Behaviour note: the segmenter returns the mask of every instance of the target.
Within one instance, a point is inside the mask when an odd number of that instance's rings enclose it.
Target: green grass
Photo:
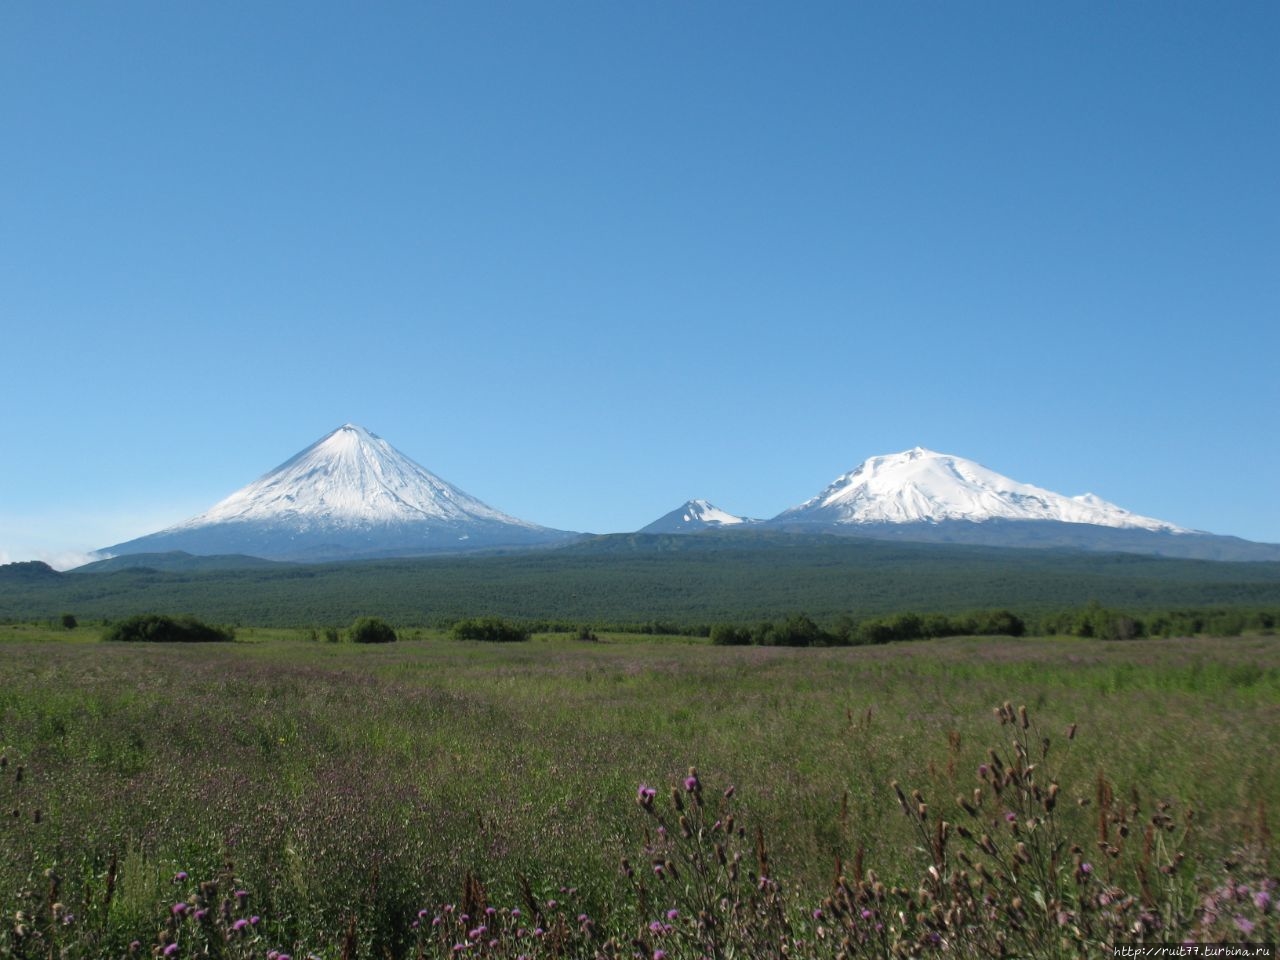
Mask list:
[[[848,862],[858,848],[884,877],[908,876],[916,841],[888,786],[893,777],[939,803],[971,790],[988,745],[1007,746],[1007,732],[991,718],[992,707],[1006,700],[1027,704],[1063,772],[1064,821],[1088,840],[1093,830],[1090,800],[1100,773],[1117,788],[1193,806],[1200,817],[1190,848],[1206,866],[1259,834],[1260,803],[1280,795],[1274,744],[1280,741],[1280,638],[1265,636],[1112,642],[1077,639],[958,639],[847,649],[718,648],[688,639],[602,633],[598,644],[545,633],[522,645],[459,643],[425,628],[396,644],[369,648],[309,641],[306,631],[242,628],[234,644],[144,646],[87,643],[97,631],[0,626],[0,743],[11,774],[0,782],[0,808],[22,811],[0,834],[0,903],[10,914],[42,869],[56,867],[70,891],[99,890],[113,856],[121,864],[109,946],[121,949],[143,921],[154,922],[174,870],[210,877],[227,871],[252,890],[279,943],[301,942],[335,957],[349,916],[360,915],[362,950],[381,943],[398,952],[409,920],[421,905],[457,900],[468,872],[480,877],[497,903],[516,904],[522,875],[547,897],[569,884],[590,914],[607,919],[625,897],[617,863],[643,846],[645,824],[633,801],[638,783],[668,786],[695,764],[710,789],[734,784],[745,819],[764,828],[778,877],[815,902],[828,889],[837,856]],[[1075,721],[1081,734],[1068,746],[1062,732]]]

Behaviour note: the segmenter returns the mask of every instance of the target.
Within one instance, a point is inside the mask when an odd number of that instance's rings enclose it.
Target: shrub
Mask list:
[[[530,632],[527,628],[509,622],[497,617],[484,617],[459,621],[453,627],[451,632],[454,639],[490,642],[520,642],[529,640]]]
[[[155,614],[141,614],[117,622],[104,632],[102,639],[108,642],[228,642],[234,640],[234,630],[229,627],[208,625],[190,616],[171,616]]]
[[[362,643],[366,644],[395,642],[397,638],[396,632],[391,626],[381,619],[372,617],[364,617],[356,620],[352,625],[349,632],[350,640],[354,643]]]
[[[60,618],[60,623],[63,629],[72,630],[77,628],[78,622],[74,614],[68,613],[63,613]]]
[[[737,627],[731,624],[720,623],[713,626],[710,633],[710,640],[713,645],[747,645],[751,643],[751,633],[749,629]]]

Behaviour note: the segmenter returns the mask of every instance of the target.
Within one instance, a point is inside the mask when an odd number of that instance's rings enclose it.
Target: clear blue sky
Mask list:
[[[634,530],[693,496],[763,518],[805,499],[867,456],[924,445],[1067,494],[1091,491],[1137,512],[1216,532],[1280,542],[1280,3],[1248,3],[438,3],[334,4],[310,2],[7,4],[0,7],[0,559],[58,558],[152,531],[200,511],[347,420],[363,424],[442,477],[508,513],[551,526],[599,532]]]

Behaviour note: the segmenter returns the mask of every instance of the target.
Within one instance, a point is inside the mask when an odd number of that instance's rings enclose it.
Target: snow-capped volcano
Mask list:
[[[704,499],[693,499],[686,502],[679,507],[641,529],[639,533],[682,533],[755,523],[759,521],[734,515],[722,510]]]
[[[195,517],[154,534],[105,549],[112,554],[182,550],[196,554],[240,553],[271,559],[334,559],[352,556],[395,555],[542,543],[565,539],[573,534],[538,526],[498,511],[436,476],[363,427],[348,422],[266,474]]]
[[[940,523],[947,521],[1051,521],[1168,533],[1192,533],[1175,524],[1135,514],[1091,494],[1070,497],[1008,478],[970,460],[917,447],[901,453],[869,458],[852,471],[839,477],[815,497],[774,517],[776,523],[813,523],[847,525]]]

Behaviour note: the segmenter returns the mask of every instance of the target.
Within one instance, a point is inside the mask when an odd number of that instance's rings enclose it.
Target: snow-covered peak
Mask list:
[[[1020,483],[967,459],[917,447],[901,453],[873,457],[841,476],[815,497],[775,518],[781,521],[819,521],[842,524],[935,522],[947,520],[983,521],[992,519],[1045,520],[1182,533],[1189,531],[1170,523],[1133,514],[1090,493],[1072,498],[1029,484]]]
[[[692,499],[640,530],[641,533],[683,533],[760,522],[755,520],[734,515],[717,507],[705,499]]]
[[[303,530],[314,526],[365,527],[434,521],[453,523],[477,522],[511,524],[535,530],[540,528],[495,510],[426,470],[376,435],[358,425],[347,422],[256,481],[230,495],[204,513],[170,529],[176,531],[229,522],[284,522]]]
[[[695,522],[712,525],[736,525],[746,522],[745,518],[731,514],[717,507],[705,499],[694,499],[686,502],[681,509],[682,513],[682,519],[686,522]]]

